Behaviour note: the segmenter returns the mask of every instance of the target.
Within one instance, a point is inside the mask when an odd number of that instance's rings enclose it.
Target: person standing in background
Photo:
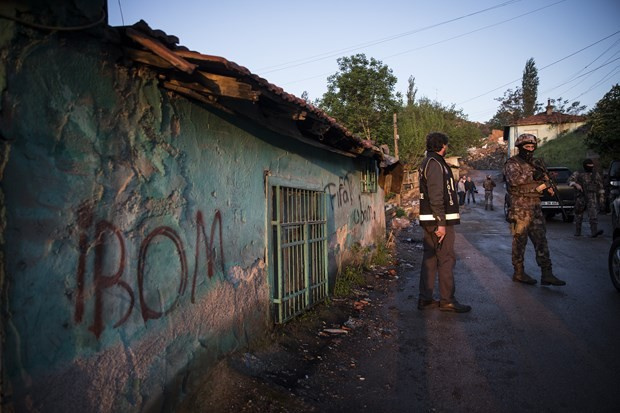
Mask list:
[[[469,204],[471,199],[471,201],[475,204],[476,203],[475,198],[475,193],[477,193],[477,189],[474,182],[472,181],[471,177],[467,177],[467,179],[465,183],[465,187],[467,196],[467,204]]]
[[[483,183],[483,187],[485,191],[485,210],[490,209],[490,210],[494,210],[493,205],[493,189],[494,189],[496,185],[494,181],[492,180],[491,175],[488,175]]]
[[[604,203],[605,192],[601,175],[594,171],[594,162],[590,159],[584,159],[583,164],[584,172],[574,172],[568,180],[569,185],[576,189],[575,212],[575,236],[581,236],[581,230],[584,213],[587,209],[588,214],[592,239],[603,234],[603,230],[598,230],[598,213],[600,208],[600,204]]]
[[[465,204],[466,189],[465,188],[466,177],[465,176],[461,176],[457,184],[457,192],[459,201],[459,205],[462,206]]]

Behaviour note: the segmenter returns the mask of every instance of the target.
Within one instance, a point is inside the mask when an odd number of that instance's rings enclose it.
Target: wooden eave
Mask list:
[[[383,153],[368,141],[364,141],[352,134],[336,121],[319,109],[275,86],[241,66],[222,57],[203,54],[176,46],[179,40],[160,31],[150,29],[145,22],[138,22],[134,26],[118,28],[124,53],[132,61],[148,66],[157,73],[162,87],[196,101],[216,108],[230,114],[246,117],[272,130],[308,144],[348,156],[356,157],[361,156],[383,160]]]

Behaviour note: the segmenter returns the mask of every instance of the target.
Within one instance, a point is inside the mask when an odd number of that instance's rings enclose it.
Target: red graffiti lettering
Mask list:
[[[191,303],[195,303],[195,291],[199,268],[200,246],[200,238],[204,241],[205,254],[207,265],[207,277],[212,278],[214,274],[214,266],[217,256],[213,248],[216,225],[217,223],[219,230],[220,262],[222,274],[224,271],[224,256],[222,238],[222,223],[220,211],[216,211],[211,225],[210,238],[206,237],[205,225],[202,214],[199,210],[196,217],[197,225],[196,247],[195,260],[195,268],[192,285]]]
[[[94,323],[89,328],[95,335],[98,339],[103,329],[103,290],[117,285],[125,289],[129,295],[130,299],[130,305],[126,313],[114,326],[121,325],[128,318],[134,303],[134,296],[130,287],[121,279],[125,266],[125,247],[123,237],[119,230],[110,223],[106,221],[97,222],[96,231],[95,260],[95,275],[94,279],[95,289],[95,306]],[[118,241],[118,247],[120,254],[119,264],[118,269],[114,275],[108,276],[103,274],[104,261],[104,257],[106,250],[106,234],[113,233]]]
[[[156,319],[167,314],[175,308],[178,302],[180,296],[184,293],[187,282],[187,264],[183,244],[181,240],[174,230],[168,227],[159,227],[152,231],[143,241],[140,249],[138,265],[138,275],[137,273],[138,282],[140,305],[143,318],[145,322],[149,319]],[[148,249],[153,240],[156,236],[163,236],[169,238],[174,243],[181,265],[180,283],[179,287],[178,294],[173,303],[165,311],[157,311],[150,308],[146,302],[144,291],[144,287],[145,265]]]
[[[94,307],[93,324],[87,328],[99,338],[104,329],[104,293],[106,289],[117,286],[125,290],[129,299],[128,309],[112,327],[117,328],[127,321],[135,304],[134,292],[128,283],[122,279],[127,264],[125,243],[121,231],[111,223],[103,220],[95,224],[95,242],[91,243],[88,233],[94,222],[92,203],[83,203],[78,210],[79,242],[79,257],[77,267],[76,301],[74,319],[76,324],[81,323],[84,317],[86,296],[85,291],[88,255],[94,243]],[[141,243],[138,259],[137,272],[138,293],[140,302],[140,309],[144,322],[150,319],[158,319],[170,313],[177,306],[187,287],[189,274],[184,244],[179,236],[171,227],[159,227],[151,231]],[[171,241],[180,264],[179,285],[175,299],[167,308],[154,309],[147,301],[148,295],[146,290],[147,262],[150,245],[167,240]],[[222,216],[219,210],[215,212],[208,237],[202,213],[198,211],[196,216],[197,230],[195,264],[192,286],[191,300],[194,304],[197,278],[201,268],[205,268],[206,277],[213,278],[216,269],[224,274],[225,268],[224,258]],[[203,243],[206,265],[201,266],[199,262]],[[105,274],[106,265],[112,264],[112,274]],[[108,262],[115,251],[118,258],[117,262]],[[216,247],[216,237],[219,237],[219,254]],[[162,236],[165,240],[155,240]]]
[[[93,221],[92,204],[85,202],[78,208],[78,225],[80,229],[79,248],[80,253],[78,265],[77,284],[76,303],[75,314],[74,318],[76,323],[80,323],[83,319],[84,307],[84,283],[86,268],[86,259],[89,246],[87,230],[91,226]]]

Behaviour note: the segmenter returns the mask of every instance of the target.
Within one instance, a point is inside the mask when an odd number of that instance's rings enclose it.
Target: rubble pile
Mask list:
[[[463,166],[468,167],[471,169],[484,170],[501,170],[508,157],[507,154],[507,144],[502,142],[498,143],[490,142],[479,148],[470,148],[468,151],[468,156],[462,160]]]

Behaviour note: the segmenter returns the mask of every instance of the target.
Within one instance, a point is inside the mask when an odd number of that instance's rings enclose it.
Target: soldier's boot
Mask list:
[[[524,283],[529,285],[533,285],[537,283],[537,280],[525,273],[524,268],[522,265],[516,265],[514,268],[514,273],[512,279],[515,282],[519,282]]]
[[[598,230],[597,225],[598,224],[592,224],[590,225],[591,229],[591,237],[594,238],[598,237],[598,236],[603,234],[604,231],[602,230]]]
[[[574,236],[581,236],[581,224],[576,224]]]
[[[490,211],[491,209],[493,212],[494,208],[492,204],[490,207]]]
[[[488,210],[488,205],[485,205],[485,210]]]
[[[559,279],[553,275],[551,268],[543,268],[542,271],[541,281],[541,285],[547,285],[562,286],[567,285],[565,281]]]

